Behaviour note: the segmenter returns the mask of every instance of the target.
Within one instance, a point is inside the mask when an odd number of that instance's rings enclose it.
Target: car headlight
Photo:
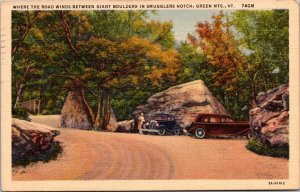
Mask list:
[[[148,123],[144,124],[148,126],[149,124],[149,122],[146,122]]]
[[[187,133],[187,130],[185,129],[182,130],[184,131],[182,132]]]

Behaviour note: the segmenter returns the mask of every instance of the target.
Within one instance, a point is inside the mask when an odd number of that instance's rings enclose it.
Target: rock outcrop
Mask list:
[[[110,119],[109,122],[107,126],[107,130],[112,131],[112,132],[116,131],[118,127],[118,123],[112,108],[111,109]]]
[[[60,134],[59,131],[51,127],[42,124],[25,121],[26,120],[13,119],[12,126],[12,160],[13,164],[22,164],[32,159],[41,160],[45,160],[45,152],[49,155],[48,151],[52,149],[54,142],[54,137]]]
[[[136,107],[135,112],[134,110],[133,115],[136,115],[142,112],[145,114],[145,118],[151,118],[154,114],[159,113],[166,113],[174,115],[182,127],[186,127],[192,123],[196,115],[200,113],[208,113],[229,114],[226,110],[222,105],[212,94],[205,85],[202,80],[198,80],[174,86],[164,91],[157,93],[153,95],[147,100],[147,104]]]
[[[250,124],[251,128],[254,132],[258,134],[261,140],[264,144],[269,144],[272,146],[285,147],[289,145],[289,136],[288,138],[289,130],[289,89],[288,85],[283,85],[271,90],[270,90],[265,93],[259,93],[256,99],[257,101],[257,107],[249,111],[250,119]]]
[[[126,120],[118,122],[118,127],[116,131],[119,132],[125,132],[129,133],[127,132],[132,132],[134,128],[134,120]]]
[[[91,108],[87,102],[83,92],[81,89],[75,87],[74,89],[69,91],[61,111],[61,116],[60,120],[59,127],[64,128],[82,129],[85,130],[92,130],[94,126],[94,114]],[[106,129],[109,131],[116,131],[117,127],[118,127],[117,120],[114,114],[112,109],[111,108],[110,119]]]
[[[84,95],[82,90],[78,88],[74,88],[74,89],[69,91],[68,94],[61,111],[60,127],[63,128],[71,128],[80,129],[91,130],[93,127],[93,117],[91,115],[90,109],[86,103]]]

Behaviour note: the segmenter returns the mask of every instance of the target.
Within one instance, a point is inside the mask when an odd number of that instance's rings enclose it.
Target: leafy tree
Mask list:
[[[34,95],[50,100],[43,105],[53,107],[57,106],[55,100],[61,100],[61,96],[55,97],[55,93],[51,94],[47,86],[49,84],[59,89],[64,87],[70,92],[78,92],[84,100],[83,105],[90,120],[96,129],[105,129],[109,120],[111,111],[111,96],[122,92],[129,85],[133,88],[138,86],[142,83],[152,84],[150,86],[159,86],[162,80],[174,81],[176,77],[175,75],[180,65],[179,60],[179,56],[176,51],[172,49],[173,39],[170,30],[171,26],[170,23],[161,23],[157,22],[154,26],[152,21],[146,20],[147,12],[137,11],[103,11],[99,12],[55,11],[41,13],[40,20],[49,22],[40,22],[32,31],[40,32],[38,37],[33,34],[29,34],[25,40],[31,43],[37,48],[33,49],[26,47],[23,57],[31,51],[38,51],[38,57],[32,59],[39,69],[38,73],[36,77],[33,74],[26,79],[29,83],[37,84],[38,86],[32,86],[37,89],[26,97],[32,96],[38,91],[37,87],[45,91],[41,91]],[[19,67],[21,63],[26,63],[20,59],[15,60],[15,67]],[[161,30],[160,26],[167,26],[169,33],[164,30]],[[38,82],[36,78],[41,78]]]
[[[238,118],[244,118],[248,116],[246,109],[256,106],[256,97],[258,92],[273,88],[280,84],[287,83],[288,77],[288,12],[285,10],[272,10],[268,11],[237,11],[230,15],[224,15],[221,11],[219,15],[214,15],[212,23],[206,22],[199,22],[196,27],[196,35],[189,35],[189,40],[191,44],[202,51],[206,58],[209,65],[207,70],[212,72],[212,78],[214,82],[211,89],[218,98],[233,115]]]
[[[15,77],[13,80],[13,84],[15,84],[13,93],[13,108],[17,108],[20,101],[24,92],[26,85],[26,81],[28,80],[29,74],[33,72],[35,63],[29,58],[25,58],[23,57],[26,52],[28,47],[31,46],[30,42],[24,42],[29,33],[35,34],[32,28],[39,17],[39,12],[30,12],[26,11],[24,12],[13,12],[12,32],[12,49],[11,53],[12,57],[12,61],[14,61],[14,58],[17,57],[18,61],[13,63],[13,74]],[[20,53],[16,55],[17,51]]]
[[[248,53],[248,59],[251,64],[251,72],[256,74],[256,84],[262,86],[258,86],[258,90],[266,90],[288,82],[289,47],[289,19],[288,10],[267,10],[265,11],[239,11],[233,12],[233,24],[235,28],[239,33],[244,48]]]
[[[180,69],[178,75],[177,73],[178,78],[177,82],[180,83],[184,83],[195,80],[200,79],[202,80],[209,86],[213,84],[212,79],[212,71],[206,59],[204,54],[197,49],[196,47],[191,45],[186,42],[182,42],[177,49],[180,54],[182,58],[182,65]]]
[[[221,85],[224,87],[224,91],[229,92],[235,92],[238,87],[237,83],[238,81],[237,77],[237,73],[245,68],[245,59],[239,50],[240,42],[234,38],[234,34],[231,28],[231,24],[222,12],[218,15],[213,16],[214,21],[212,23],[204,22],[199,22],[196,28],[197,36],[189,35],[189,39],[191,43],[196,46],[199,46],[207,58],[210,65],[216,68],[213,74],[213,77],[215,81],[215,85]]]
[[[208,70],[211,75],[213,81],[211,87],[211,89],[214,93],[223,103],[230,112],[236,116],[241,111],[235,108],[248,105],[248,101],[243,98],[248,98],[248,90],[256,91],[254,89],[248,88],[252,86],[248,84],[243,85],[242,83],[245,79],[249,80],[246,72],[249,65],[246,58],[242,53],[240,49],[240,41],[235,38],[234,32],[232,29],[232,25],[228,17],[221,12],[217,15],[214,14],[212,23],[204,22],[199,22],[196,27],[196,35],[189,34],[188,38],[190,43],[202,51],[206,58],[208,63]],[[246,116],[245,112],[242,117]],[[253,100],[256,97],[252,97]]]

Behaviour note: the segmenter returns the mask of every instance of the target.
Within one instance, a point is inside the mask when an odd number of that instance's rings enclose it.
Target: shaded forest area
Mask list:
[[[226,15],[222,12],[213,16],[213,22],[199,21],[195,26],[195,32],[187,35],[187,41],[179,43],[175,41],[172,21],[164,22],[150,19],[149,15],[156,12],[140,11],[66,11],[12,12],[12,108],[17,108],[20,102],[32,99],[41,99],[41,114],[59,114],[68,95],[80,96],[84,111],[88,116],[95,129],[106,129],[112,109],[118,120],[130,119],[132,112],[136,106],[144,103],[148,97],[171,86],[199,79],[203,80],[207,86],[230,113],[237,119],[248,119],[248,110],[256,106],[255,98],[258,93],[288,82],[289,51],[288,10],[267,10],[265,11],[236,11]]]

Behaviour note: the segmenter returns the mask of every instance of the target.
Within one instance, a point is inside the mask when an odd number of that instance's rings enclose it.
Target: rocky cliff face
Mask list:
[[[258,106],[249,112],[250,118],[250,124],[251,128],[254,132],[258,132],[259,137],[264,144],[269,144],[272,146],[276,146],[283,147],[289,145],[289,136],[288,138],[289,130],[289,89],[288,85],[283,85],[271,90],[270,90],[265,93],[259,93],[257,97]]]
[[[202,80],[198,80],[174,86],[164,91],[157,93],[153,95],[147,100],[147,104],[138,106],[133,113],[135,116],[141,112],[145,113],[145,119],[150,118],[157,113],[166,113],[174,115],[178,119],[178,123],[183,127],[185,127],[191,124],[197,114],[202,113],[208,113],[229,114],[226,110],[222,105],[212,94],[205,85]]]
[[[22,120],[17,119],[13,119],[12,126],[12,160],[13,164],[22,164],[32,159],[39,160],[46,160],[48,154],[49,156],[49,151],[53,150],[52,148],[54,143],[54,139],[60,132],[53,128],[42,124],[30,122]]]

